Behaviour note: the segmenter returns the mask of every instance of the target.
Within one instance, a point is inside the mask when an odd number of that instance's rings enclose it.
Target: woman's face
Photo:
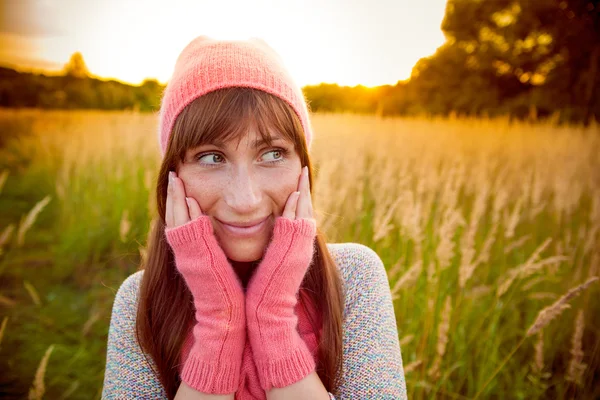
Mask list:
[[[272,133],[273,142],[270,148],[263,142],[261,136],[254,130],[250,130],[240,141],[232,140],[221,145],[214,144],[204,145],[187,151],[183,162],[178,167],[177,174],[184,184],[186,195],[195,199],[200,206],[202,213],[210,217],[216,237],[228,258],[234,261],[243,262],[255,261],[261,258],[268,244],[276,217],[281,216],[289,195],[297,189],[302,165],[292,143],[279,134]]]

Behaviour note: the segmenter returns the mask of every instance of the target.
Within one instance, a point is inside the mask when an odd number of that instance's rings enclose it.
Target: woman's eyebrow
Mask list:
[[[265,144],[266,142],[266,140],[262,138],[254,141],[253,146],[254,148],[258,148]],[[281,137],[277,136],[271,136],[270,139],[271,142],[281,141],[283,140]]]
[[[227,147],[225,142],[221,141],[217,141],[210,143],[206,143],[197,147],[212,145],[221,149],[225,149]],[[256,140],[252,143],[252,147],[256,149],[262,146],[267,142],[265,139],[261,138]],[[271,136],[270,139],[271,142],[283,141],[284,139],[282,137],[278,136]]]

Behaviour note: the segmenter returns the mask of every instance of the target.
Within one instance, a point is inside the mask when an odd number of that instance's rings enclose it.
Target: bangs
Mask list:
[[[181,112],[175,121],[169,145],[171,151],[183,160],[188,149],[197,147],[207,144],[223,145],[228,142],[235,141],[239,142],[251,129],[255,129],[269,147],[273,136],[279,135],[293,144],[296,152],[305,146],[304,133],[299,119],[291,107],[283,100],[266,92],[252,88],[233,87],[213,91],[194,100]]]

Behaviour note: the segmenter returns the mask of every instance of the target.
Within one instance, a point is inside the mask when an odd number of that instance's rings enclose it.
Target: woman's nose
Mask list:
[[[227,185],[226,185],[224,198],[227,205],[239,214],[252,214],[260,206],[261,196],[260,184],[250,171],[245,168],[237,168],[232,173]]]

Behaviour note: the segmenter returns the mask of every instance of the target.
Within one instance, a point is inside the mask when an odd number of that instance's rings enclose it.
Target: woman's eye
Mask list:
[[[207,167],[215,167],[225,162],[224,156],[218,153],[207,153],[196,156],[197,161],[201,164]],[[271,163],[275,163],[284,161],[286,155],[286,151],[281,149],[276,149],[263,153],[261,158],[263,162]]]
[[[283,156],[283,152],[280,150],[274,150],[267,152],[263,155],[263,159],[266,161],[275,161],[280,160]]]
[[[211,154],[206,154],[199,157],[198,160],[205,164],[211,164],[215,163],[217,164],[222,162],[224,158],[220,155],[215,153],[209,153]]]

